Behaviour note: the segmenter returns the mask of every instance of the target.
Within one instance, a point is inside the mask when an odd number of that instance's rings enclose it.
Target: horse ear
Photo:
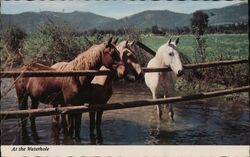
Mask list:
[[[127,39],[125,45],[127,48],[128,44],[128,40]]]
[[[113,44],[116,45],[118,41],[118,39],[117,37],[115,41],[113,41]]]
[[[179,42],[179,36],[175,41],[175,45],[177,45]]]
[[[133,40],[130,44],[130,46],[133,46],[135,44],[135,40]]]
[[[112,37],[110,37],[107,43],[107,45],[110,45],[112,42]]]
[[[171,43],[171,37],[167,42],[168,45],[172,44]]]

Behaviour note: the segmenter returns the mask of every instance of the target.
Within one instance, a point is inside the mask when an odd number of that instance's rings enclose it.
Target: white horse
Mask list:
[[[148,87],[151,91],[154,100],[155,98],[156,100],[156,96],[160,94],[164,96],[165,98],[168,94],[168,96],[174,92],[175,77],[174,79],[173,77],[177,76],[177,77],[182,75],[183,73],[183,68],[181,60],[179,51],[176,46],[179,42],[179,38],[177,38],[175,42],[171,42],[171,39],[166,43],[161,46],[157,51],[156,55],[150,60],[147,66],[149,68],[156,68],[169,67],[172,69],[173,73],[172,72],[161,72],[145,73],[145,82]],[[161,105],[156,105],[158,118],[160,121],[162,118],[162,112]],[[173,109],[171,104],[169,104],[169,115],[172,121],[174,121],[174,114]],[[175,75],[172,75],[174,72]]]

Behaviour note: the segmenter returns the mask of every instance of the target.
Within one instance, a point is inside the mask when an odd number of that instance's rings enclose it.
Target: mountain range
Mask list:
[[[117,19],[103,16],[88,12],[82,12],[76,11],[71,13],[53,12],[46,11],[42,12],[26,12],[18,14],[1,14],[0,16],[2,28],[6,28],[11,25],[17,25],[22,28],[27,32],[31,32],[36,30],[38,26],[50,20],[56,23],[65,23],[71,26],[75,29],[79,31],[84,31],[96,28],[105,30],[108,29],[113,29],[126,28],[131,26],[138,27],[142,29],[146,28],[150,28],[154,25],[164,28],[173,28],[177,27],[190,26],[190,20],[193,14],[187,14],[174,12],[167,10],[152,10],[148,11],[144,11],[121,19]],[[209,25],[220,25],[237,23],[244,22],[248,22],[248,3],[240,3],[238,4],[229,6],[217,9],[201,10],[209,15]]]

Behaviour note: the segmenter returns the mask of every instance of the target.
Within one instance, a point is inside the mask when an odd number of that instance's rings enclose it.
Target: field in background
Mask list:
[[[249,55],[249,46],[248,35],[246,34],[235,34],[231,35],[225,34],[224,35],[220,34],[215,34],[211,35],[206,35],[207,40],[206,44],[207,46],[206,51],[206,55],[207,53],[206,59],[210,61],[214,60],[227,59],[247,59]],[[193,62],[194,58],[194,54],[195,56],[194,50],[195,40],[193,35],[184,35],[180,37],[180,41],[178,46],[182,53],[183,53],[189,57]],[[163,44],[168,41],[170,37],[168,36],[142,36],[142,42],[149,47],[155,51]],[[177,36],[173,36],[173,39],[176,39]]]

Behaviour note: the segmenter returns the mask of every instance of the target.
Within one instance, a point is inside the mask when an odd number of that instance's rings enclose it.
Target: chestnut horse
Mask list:
[[[87,98],[89,98],[89,92],[85,89],[89,88],[93,76],[76,76],[72,77],[40,77],[16,78],[15,85],[16,90],[20,109],[28,109],[27,101],[30,96],[32,103],[32,108],[37,108],[39,102],[55,106],[62,105],[60,106],[75,105],[81,105],[88,101]],[[107,42],[97,45],[93,46],[84,52],[78,55],[75,59],[71,61],[66,65],[62,71],[87,70],[98,70],[102,66],[112,69],[118,65],[118,64],[122,64],[119,54],[114,44],[112,44],[112,37]],[[55,69],[41,65],[32,68],[32,64],[31,66],[21,68],[20,71],[31,70],[48,70],[55,71]],[[71,131],[73,126],[75,129],[75,136],[80,139],[80,122],[74,122],[74,125],[71,126]],[[70,115],[70,117],[75,117],[72,119],[78,119],[79,113],[74,115]],[[70,132],[70,135],[73,136],[73,132]]]
[[[124,64],[125,68],[125,70],[123,66],[118,66],[116,71],[111,71],[111,75],[107,75],[95,76],[91,83],[91,85],[89,89],[88,90],[91,96],[87,99],[90,101],[85,103],[93,104],[106,104],[112,95],[112,82],[117,76],[119,77],[123,76],[126,80],[133,81],[134,81],[139,78],[142,74],[142,69],[138,61],[134,52],[134,46],[135,42],[133,41],[129,43],[128,41],[121,41],[116,47],[120,54],[120,58],[121,58]],[[97,138],[98,142],[102,142],[101,124],[102,114],[103,116],[103,111],[98,111],[96,112],[89,112],[90,122],[89,126],[90,128],[90,138],[95,140],[95,136],[94,132],[96,128]],[[60,62],[52,66],[52,68],[59,69],[63,67],[68,63],[66,62]],[[99,69],[102,70],[112,70],[103,66]],[[62,123],[65,119],[64,116],[63,118],[62,116]]]

